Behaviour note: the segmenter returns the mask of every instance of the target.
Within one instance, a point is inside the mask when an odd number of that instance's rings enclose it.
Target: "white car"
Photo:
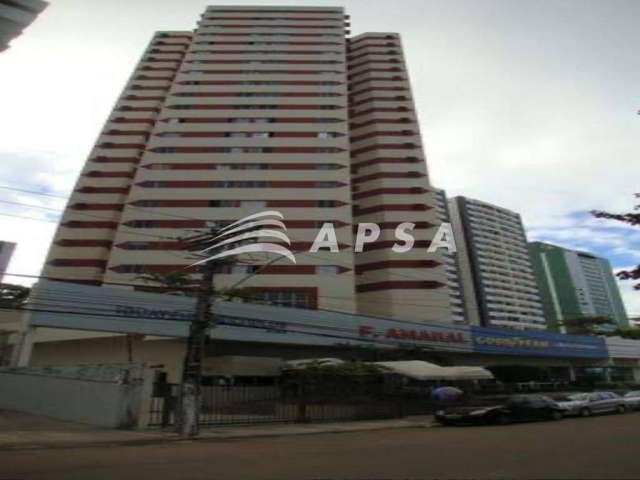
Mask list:
[[[629,410],[640,410],[640,389],[635,391],[631,391],[626,393],[623,398]]]
[[[557,403],[567,411],[566,415],[577,415],[586,417],[598,413],[603,413],[612,412],[623,413],[627,411],[627,403],[622,397],[612,392],[595,392],[591,393],[580,393],[569,395],[565,401],[560,401]]]

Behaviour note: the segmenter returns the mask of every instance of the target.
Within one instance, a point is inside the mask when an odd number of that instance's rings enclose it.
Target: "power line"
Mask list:
[[[38,275],[7,273],[2,272],[4,276],[23,278],[43,279],[63,283],[74,283],[74,281],[82,281],[86,278],[67,278],[63,279]],[[148,288],[151,289],[157,288],[153,286],[147,286],[140,284],[133,284],[118,282],[111,282],[105,281],[101,284],[108,285],[133,287],[140,289]],[[255,300],[255,298],[249,295],[243,296],[236,293],[229,294],[221,293],[218,297],[225,298],[243,298],[249,300]],[[437,307],[446,308],[436,304],[422,303],[416,303],[402,302],[401,305],[406,305],[422,307]],[[172,291],[197,292],[197,288],[184,287],[168,287]],[[342,300],[351,300],[352,297],[331,296],[323,295],[318,295],[318,298]],[[345,312],[319,308],[313,310],[320,311],[324,311],[349,315],[358,315]],[[377,303],[389,305],[395,303],[382,300],[378,301],[374,300],[370,300],[367,302],[359,302],[362,303]],[[159,289],[167,287],[157,287]],[[150,294],[155,292],[146,292]]]
[[[48,207],[36,205],[27,204],[19,202],[13,202],[4,200],[0,200],[0,203],[8,204],[30,208],[41,209],[58,213],[64,213],[65,210],[56,209]],[[176,240],[172,237],[162,236],[145,233],[134,231],[126,227],[120,225],[120,227],[132,235],[136,235],[163,239]],[[76,214],[81,215],[102,220],[114,221],[114,219],[110,217],[102,216],[79,211],[73,213]],[[39,220],[50,223],[59,223],[59,219],[58,221],[43,219],[39,219],[31,217],[26,217],[1,213],[0,215],[7,216],[11,216],[19,218],[26,218],[34,220]]]
[[[301,251],[296,251],[295,253],[312,258],[330,261],[332,265],[336,265],[351,269],[352,265],[338,262],[331,258],[325,257],[316,253],[312,254]],[[193,217],[157,212],[151,209],[127,205],[127,207],[151,212],[155,214],[176,218],[193,220],[206,222],[206,219],[200,219]],[[12,190],[24,193],[28,193],[65,199],[69,197],[63,197],[58,195],[48,194],[31,190],[21,189],[5,186],[0,186],[0,189]],[[415,280],[426,280],[422,277],[414,276],[395,272],[388,275],[392,277],[405,278]],[[0,202],[26,206],[34,208],[41,208],[60,212],[64,211],[49,208],[0,200]],[[170,237],[164,237],[135,231],[130,234],[136,235],[167,239],[174,239]],[[253,272],[239,282],[239,284],[243,283],[251,278],[270,263],[261,265],[257,272]],[[440,306],[433,304],[410,304],[402,301],[402,305],[422,306],[429,307]],[[162,252],[183,259],[183,257],[168,250],[162,250]],[[78,213],[97,218],[106,219],[108,218],[97,215],[87,214],[84,212],[77,212]],[[318,298],[349,299],[352,297],[341,297],[319,296]],[[571,314],[584,315],[584,312],[566,312]],[[306,241],[299,238],[296,238],[290,235],[291,238],[298,241]],[[540,299],[541,304],[549,303]],[[120,226],[121,229],[131,230],[124,227]],[[35,220],[39,219],[27,217],[23,217]],[[0,215],[13,216],[15,215],[1,214]],[[273,261],[278,260],[277,256]],[[390,303],[381,301],[380,303]],[[175,270],[177,272],[182,270]]]
[[[127,205],[128,208],[135,208],[140,210],[149,211],[156,214],[174,218],[184,219],[207,222],[209,220],[186,216],[165,213],[146,208],[136,207],[131,205]],[[332,262],[331,265],[341,266],[350,270],[353,265],[338,262],[333,258],[323,256],[316,253],[312,254],[299,251],[296,253],[314,258]],[[146,236],[165,239],[171,239],[175,240],[175,238],[161,236],[133,231],[129,228],[125,227],[120,224],[119,227],[123,230],[127,230],[127,233],[131,232],[132,235]],[[422,277],[408,275],[395,272],[389,275],[392,276],[414,280],[426,280]],[[74,212],[74,213],[100,219],[113,221],[113,218],[82,212]],[[49,210],[53,210],[62,213],[64,210],[58,210],[26,204],[20,204],[16,202],[5,202],[3,203],[11,203],[33,208],[43,208]],[[164,252],[177,257],[181,258],[178,254],[173,254],[168,250],[161,250]],[[23,190],[21,189],[17,191],[33,193],[39,195],[39,192]],[[17,190],[10,187],[0,186],[2,188],[9,190]],[[299,241],[307,241],[288,235],[293,239]]]
[[[123,321],[139,324],[139,320],[144,320],[165,321],[156,318],[91,312],[83,312],[75,310],[54,310],[50,308],[16,308],[0,307],[0,311],[12,311],[42,313],[48,313],[70,315],[79,315],[95,317],[104,317],[120,319]],[[305,330],[298,330],[286,328],[286,332],[291,333],[297,333],[312,336],[329,337],[344,340],[350,340],[363,343],[376,344],[387,346],[420,346],[415,344],[403,342],[402,340],[383,340],[371,338],[363,338],[359,336],[349,336],[325,333],[312,332]],[[310,324],[303,324],[296,322],[284,321],[285,326],[293,325],[294,327],[315,328],[320,330],[339,331],[350,331],[324,325]],[[265,327],[253,325],[242,325],[231,322],[227,322],[221,321],[219,325],[262,330],[267,330],[274,327]],[[447,351],[468,351],[467,348],[447,344]],[[61,328],[59,327],[49,327],[46,325],[37,325],[37,327],[46,328]],[[424,345],[420,347],[431,349],[433,345]],[[71,327],[67,329],[75,330],[82,329],[81,327]],[[188,326],[187,321],[184,326]],[[125,334],[128,332],[121,332]]]
[[[46,223],[58,224],[59,222],[56,220],[50,220],[33,217],[18,215],[4,213],[0,213],[0,217],[1,216],[24,219],[38,221]]]
[[[11,187],[0,185],[0,189],[10,190],[23,193],[27,193],[40,195],[49,197],[58,198],[66,200],[70,199],[69,198],[69,196],[61,196],[59,195],[42,192],[40,192],[32,190],[22,189]]]

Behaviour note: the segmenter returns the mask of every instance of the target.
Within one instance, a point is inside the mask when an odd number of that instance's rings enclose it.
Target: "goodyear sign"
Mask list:
[[[599,337],[568,335],[543,331],[517,331],[497,328],[477,327],[472,327],[472,333],[473,351],[480,353],[531,356],[566,357],[593,358],[606,358],[608,354],[605,340]]]

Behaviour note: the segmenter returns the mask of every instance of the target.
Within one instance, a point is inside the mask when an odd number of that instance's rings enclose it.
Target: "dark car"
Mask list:
[[[436,420],[443,425],[504,424],[515,422],[543,420],[559,420],[563,418],[565,410],[550,398],[540,395],[515,395],[510,397],[502,404],[490,406],[464,407],[456,407],[436,412]]]

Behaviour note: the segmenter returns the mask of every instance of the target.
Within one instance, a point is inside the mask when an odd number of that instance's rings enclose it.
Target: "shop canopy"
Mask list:
[[[332,358],[329,357],[325,358],[320,358],[304,359],[285,361],[285,369],[303,369],[312,366],[335,366],[340,365],[346,363],[342,360],[337,358]]]
[[[494,378],[492,373],[487,369],[480,367],[467,367],[463,366],[447,367],[443,367],[424,361],[415,360],[411,361],[374,362],[383,367],[394,373],[418,380],[475,380],[490,379]]]
[[[393,373],[417,380],[475,380],[494,379],[493,374],[487,369],[480,367],[472,367],[462,366],[444,367],[428,362],[417,360],[410,361],[371,362],[372,364],[381,366],[390,373]],[[303,369],[313,365],[322,366],[336,366],[346,363],[338,358],[318,358],[316,359],[305,359],[289,361],[286,362],[286,369]]]

